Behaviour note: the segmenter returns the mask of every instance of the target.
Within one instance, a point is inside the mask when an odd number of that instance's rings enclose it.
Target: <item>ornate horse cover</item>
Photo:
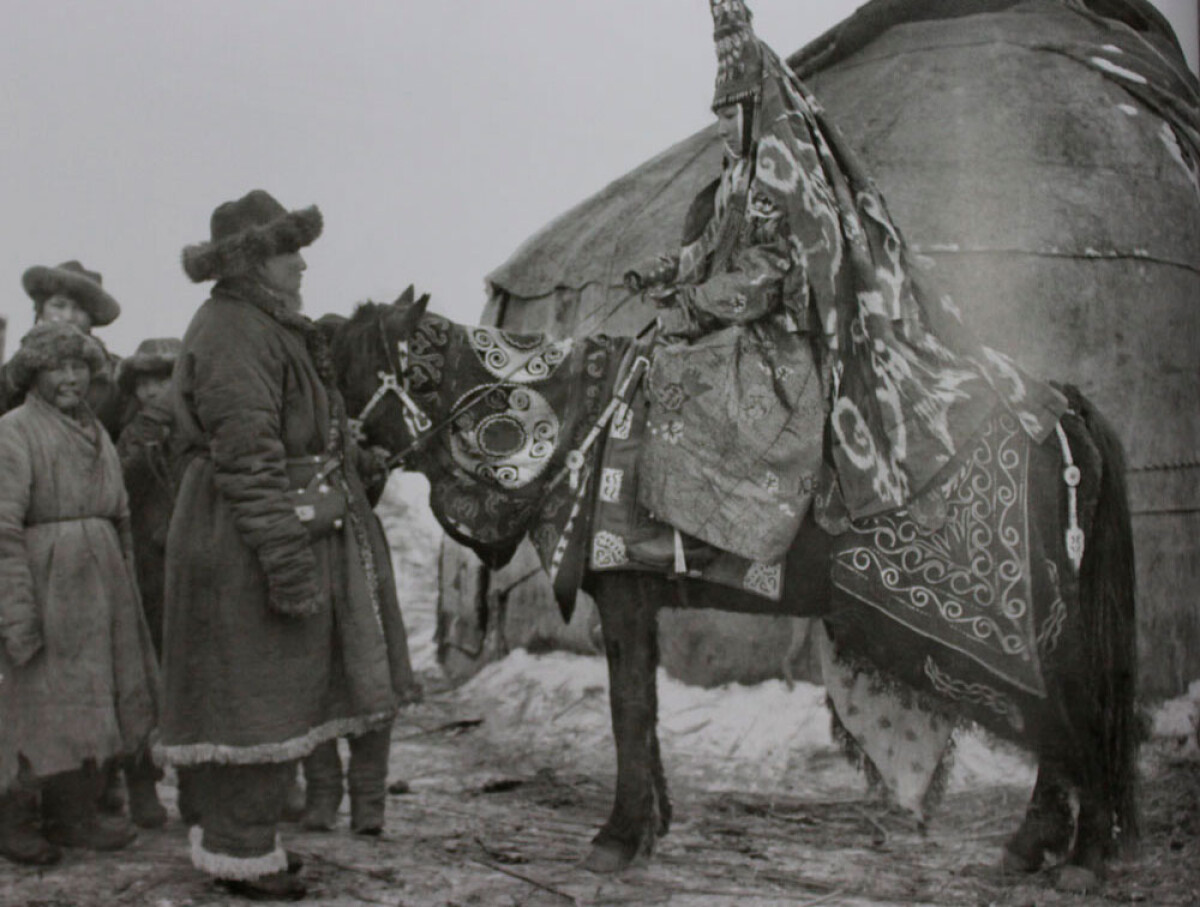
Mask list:
[[[414,395],[429,411],[456,414],[449,429],[422,453],[424,470],[431,482],[431,508],[448,533],[477,552],[493,567],[506,562],[526,532],[550,574],[562,573],[568,587],[555,593],[565,611],[570,608],[582,571],[582,538],[586,536],[587,525],[568,524],[573,514],[584,524],[590,516],[585,487],[573,490],[566,474],[567,454],[579,447],[608,404],[622,357],[632,338],[599,335],[578,339],[552,339],[540,334],[517,334],[491,327],[459,325],[428,313],[420,322],[410,342],[409,353]]]
[[[912,630],[970,658],[1005,682],[1040,697],[1046,694],[1040,663],[1034,609],[1034,569],[1046,570],[1043,560],[1031,556],[1031,524],[1028,492],[1031,442],[1012,415],[998,410],[962,452],[952,473],[907,510],[853,522],[839,538],[832,561],[834,587]]]

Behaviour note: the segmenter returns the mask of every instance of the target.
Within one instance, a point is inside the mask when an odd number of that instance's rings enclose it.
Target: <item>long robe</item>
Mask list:
[[[349,468],[341,471],[350,506],[343,530],[314,541],[295,513],[288,466],[326,454],[337,408],[314,363],[303,329],[309,322],[272,307],[251,284],[234,280],[218,283],[186,332],[173,383],[179,486],[167,538],[163,652],[166,694],[162,740],[167,759],[176,765],[273,763],[302,757],[326,740],[375,728],[391,720],[400,704],[415,692],[386,540],[370,509],[356,471],[357,449],[347,439],[344,451]],[[317,606],[310,616],[289,616],[280,603]]]
[[[17,772],[17,756],[27,759],[35,776],[43,777],[76,768],[89,757],[98,761],[133,752],[146,741],[157,720],[159,694],[156,661],[138,597],[129,528],[129,509],[118,458],[111,440],[94,418],[78,423],[31,392],[22,405],[0,418],[0,633],[6,640],[40,634],[44,645],[24,666],[15,665],[5,647],[0,649],[0,789],[8,786]]]

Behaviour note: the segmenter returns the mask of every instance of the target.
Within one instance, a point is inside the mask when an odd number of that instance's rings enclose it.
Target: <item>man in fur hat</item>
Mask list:
[[[22,278],[23,287],[34,303],[35,323],[54,322],[72,324],[89,336],[94,328],[110,324],[120,316],[120,304],[103,288],[101,273],[87,269],[80,262],[72,260],[53,267],[33,266],[26,270]],[[120,431],[121,401],[115,378],[120,359],[101,345],[106,357],[105,367],[92,380],[88,395],[88,405],[114,440]],[[8,411],[21,403],[21,395],[13,393],[6,382],[0,382],[3,387],[0,411]]]
[[[306,891],[275,834],[296,761],[339,735],[389,734],[394,714],[414,686],[385,537],[366,500],[359,472],[360,452],[349,433],[324,334],[300,312],[304,257],[299,253],[322,233],[322,217],[315,207],[290,212],[265,191],[257,190],[217,208],[211,218],[211,241],[185,248],[183,266],[193,281],[217,281],[185,334],[171,387],[179,486],[167,540],[163,748],[169,762],[192,772],[193,802],[200,826],[192,829],[192,862],[228,888],[247,897],[300,898]]]

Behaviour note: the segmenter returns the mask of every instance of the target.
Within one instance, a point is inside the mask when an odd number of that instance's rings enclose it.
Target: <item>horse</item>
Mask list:
[[[1038,760],[1038,777],[1022,823],[1003,847],[1004,864],[1032,873],[1052,858],[1100,874],[1107,859],[1137,841],[1136,761],[1142,731],[1135,701],[1136,658],[1132,538],[1121,445],[1113,430],[1082,394],[1067,386],[1070,407],[1055,435],[1030,448],[1026,487],[1033,544],[1030,561],[1044,565],[1030,595],[1042,684],[1002,683],[976,659],[893,620],[854,594],[861,567],[910,521],[833,536],[806,517],[785,559],[778,600],[737,591],[670,571],[599,570],[595,558],[581,567],[579,581],[597,604],[607,660],[617,774],[612,808],[582,864],[596,872],[617,872],[652,855],[656,841],[669,831],[672,809],[657,736],[657,612],[660,607],[698,607],[823,619],[841,658],[924,701],[952,721],[973,722],[1031,752]],[[585,532],[598,495],[586,478],[604,453],[627,383],[635,339],[597,335],[557,343],[541,335],[463,326],[426,311],[427,295],[415,300],[411,287],[393,304],[364,303],[330,331],[330,345],[343,397],[363,441],[392,451],[394,464],[427,474],[434,510],[448,534],[473,548],[492,567],[504,563],[524,534],[529,534],[557,584],[568,570],[565,539]],[[568,401],[559,421],[538,411],[538,389]],[[955,572],[969,581],[976,565],[964,562]],[[460,380],[483,362],[483,379]],[[525,429],[511,424],[515,414],[526,419]]]

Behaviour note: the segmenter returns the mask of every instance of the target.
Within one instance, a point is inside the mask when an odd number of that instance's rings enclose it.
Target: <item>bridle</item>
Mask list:
[[[377,319],[388,368],[376,372],[380,383],[373,394],[356,417],[348,419],[350,431],[360,443],[365,441],[364,425],[371,412],[390,394],[394,394],[400,401],[406,426],[413,440],[406,449],[388,459],[389,466],[398,465],[425,440],[424,435],[430,432],[433,426],[432,421],[410,394],[408,367],[410,358],[408,340],[397,340],[394,354],[387,332],[386,320],[381,313]]]

